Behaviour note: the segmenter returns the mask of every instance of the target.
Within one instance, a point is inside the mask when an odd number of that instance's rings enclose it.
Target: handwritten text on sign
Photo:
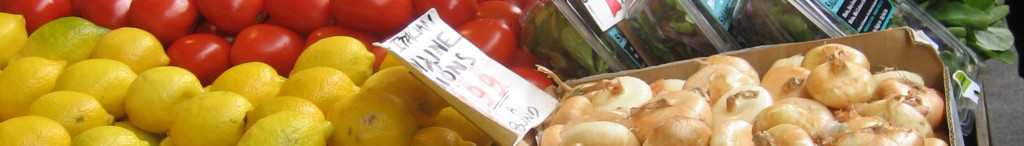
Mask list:
[[[380,44],[404,60],[407,65],[415,69],[415,74],[423,80],[429,80],[428,85],[436,90],[441,90],[446,93],[440,93],[449,103],[501,143],[507,145],[516,144],[531,128],[540,124],[555,108],[557,101],[549,95],[505,67],[488,57],[470,42],[441,20],[433,8],[393,37]],[[501,129],[486,128],[485,125],[494,125],[504,127]],[[463,109],[455,105],[467,105]],[[475,119],[474,116],[483,116]],[[449,100],[453,98],[458,100]],[[502,137],[506,135],[511,137]]]

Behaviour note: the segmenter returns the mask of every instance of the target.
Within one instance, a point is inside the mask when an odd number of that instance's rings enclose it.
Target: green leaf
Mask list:
[[[1013,45],[1014,37],[1012,33],[1008,29],[1004,28],[995,27],[991,27],[986,30],[975,30],[974,33],[975,39],[968,39],[973,40],[970,44],[975,46],[980,49],[996,51],[1005,51],[1010,49]]]
[[[959,38],[963,38],[966,37],[967,33],[967,32],[966,28],[962,27],[947,27],[948,30],[955,36]]]
[[[961,65],[960,61],[961,61],[958,56],[951,52],[947,50],[943,50],[945,51],[940,52],[940,59],[943,63],[945,65],[950,68],[956,69],[960,69],[961,68],[960,63]]]
[[[989,24],[992,24],[1004,19],[1009,13],[1010,11],[1010,7],[1007,5],[1002,5],[1000,6],[992,7],[990,10],[989,8],[987,14],[988,12],[989,20],[990,20]]]
[[[993,0],[964,0],[964,4],[975,8],[981,10],[985,10],[993,6],[994,2]]]
[[[944,24],[948,26],[965,26],[969,28],[976,29],[986,29],[990,21],[989,16],[985,11],[979,10],[961,3],[955,2],[948,2],[946,3],[937,3],[927,9],[928,12],[938,20]]]
[[[1010,64],[1012,64],[1016,59],[1016,54],[1011,51],[999,51],[985,50],[981,50],[980,52],[985,55],[979,55],[981,56],[985,56],[983,60],[994,59]]]

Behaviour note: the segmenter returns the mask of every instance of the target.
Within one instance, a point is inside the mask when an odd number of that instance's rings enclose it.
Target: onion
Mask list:
[[[564,125],[554,125],[545,129],[542,134],[542,139],[540,139],[540,145],[543,146],[555,146],[559,145],[562,141],[562,139],[561,134],[564,129]]]
[[[655,96],[666,92],[677,91],[681,91],[684,89],[682,88],[686,81],[685,80],[677,79],[660,79],[650,84],[650,87],[652,92]]]
[[[756,81],[760,81],[757,71],[745,60],[741,58],[732,56],[720,55],[713,55],[706,58],[703,62],[705,63],[702,67],[714,64],[722,64],[729,65],[735,68],[739,71],[748,76]]]
[[[805,86],[814,99],[822,103],[827,106],[834,108],[841,108],[854,103],[862,103],[871,99],[872,95],[873,86],[869,81],[871,73],[867,69],[862,67],[842,60],[833,60],[829,63],[823,64],[812,70],[807,79]]]
[[[812,98],[806,89],[805,82],[811,71],[798,66],[783,66],[770,69],[764,76],[762,79],[761,84],[772,96],[776,100],[792,97],[807,98]]]
[[[595,121],[591,122],[586,122],[571,126],[562,132],[560,145],[599,145],[632,146],[639,146],[640,143],[627,127],[619,124],[605,121]]]
[[[923,78],[919,75],[915,73],[903,70],[895,70],[891,68],[886,68],[883,72],[872,75],[871,79],[874,84],[877,84],[884,80],[892,78],[895,78],[904,79],[910,82],[914,83],[915,84],[910,84],[916,86],[921,85],[925,85]]]
[[[752,122],[758,113],[772,104],[772,99],[769,93],[760,86],[741,86],[730,91],[725,94],[722,99],[717,101],[712,107],[712,111],[714,119],[713,127],[726,121],[735,120],[743,120],[747,122]]]
[[[747,122],[740,120],[731,120],[715,126],[712,133],[710,145],[717,146],[754,146],[752,130],[752,125]]]
[[[709,144],[712,133],[711,129],[703,122],[697,119],[682,117],[677,117],[669,119],[648,134],[649,135],[644,141],[643,146],[650,146],[675,145],[682,145],[705,146]]]
[[[911,82],[907,80],[899,78],[890,78],[877,82],[874,94],[874,99],[882,99],[888,97],[907,97],[914,93],[921,92],[917,90],[919,90],[920,86],[916,86]]]
[[[936,138],[926,138],[924,141],[924,146],[948,146],[948,144],[944,141],[940,139]]]
[[[898,146],[898,143],[890,139],[877,135],[873,133],[863,132],[856,132],[841,137],[833,144],[836,146]]]
[[[710,82],[714,76],[727,74],[731,73],[740,72],[736,68],[728,65],[720,64],[713,64],[702,68],[688,78],[685,83],[683,87],[683,91],[697,91],[699,95],[705,96],[708,101],[711,101],[709,95]]]
[[[794,56],[787,58],[780,59],[775,61],[772,65],[769,70],[773,69],[774,68],[785,66],[789,66],[802,67],[802,61],[804,60],[804,56],[802,55],[794,55]]]
[[[905,104],[898,99],[885,99],[872,102],[868,104],[860,104],[854,105],[855,112],[868,116],[876,116],[880,117],[884,120],[889,121],[894,126],[914,130],[919,135],[925,137],[933,137],[932,127],[925,118],[925,117],[909,105]]]
[[[832,60],[844,60],[851,63],[855,64],[867,69],[870,69],[870,65],[865,55],[856,49],[845,45],[839,44],[827,44],[813,48],[805,53],[803,61],[801,65],[803,67],[810,70],[813,70],[820,65],[828,62]]]
[[[586,97],[582,96],[574,96],[561,103],[561,105],[556,112],[553,117],[549,122],[549,125],[559,125],[566,124],[570,121],[577,119],[582,119],[593,112],[593,107],[590,102]]]
[[[808,132],[798,126],[790,124],[781,124],[771,128],[767,130],[762,131],[758,131],[756,135],[756,140],[758,145],[770,145],[789,146],[798,145],[807,146],[811,146],[815,145],[814,141]]]
[[[810,99],[800,98],[786,98],[773,102],[776,104],[790,104],[802,109],[808,113],[808,114],[805,120],[809,127],[802,127],[810,133],[815,133],[820,131],[824,128],[830,123],[835,123],[835,119],[831,111],[827,107],[816,101]]]
[[[604,121],[617,123],[624,126],[629,127],[633,127],[633,120],[629,117],[631,117],[631,110],[626,108],[621,108],[614,110],[606,110],[596,111],[587,116],[582,120],[576,120],[570,121],[565,125],[570,126],[574,125],[578,123],[598,121]]]
[[[934,89],[925,87],[923,94],[919,94],[918,96],[923,102],[925,106],[929,107],[929,111],[924,115],[929,124],[934,128],[938,128],[945,119],[945,101],[944,101],[941,93]]]
[[[892,127],[886,127],[876,127],[862,130],[854,131],[850,134],[841,137],[835,144],[837,146],[850,146],[873,145],[891,145],[896,146],[913,145],[917,146],[925,144],[923,138],[911,130]]]
[[[634,122],[633,133],[640,139],[646,139],[648,133],[657,126],[674,117],[683,117],[692,118],[700,120],[705,124],[713,122],[711,108],[709,104],[700,96],[694,93],[685,91],[673,91],[656,96],[649,102],[643,105],[632,114],[632,119]]]
[[[763,131],[781,124],[789,124],[793,125],[798,126],[803,129],[812,129],[812,127],[817,128],[818,125],[812,126],[805,120],[809,119],[809,114],[807,111],[790,104],[774,104],[763,110],[756,116],[753,123],[753,127],[755,131]]]
[[[709,101],[713,103],[719,99],[727,92],[737,87],[744,86],[759,86],[758,82],[754,79],[742,74],[737,72],[732,73],[718,74],[712,76],[713,80],[709,81],[710,87],[708,91],[710,99]]]
[[[626,76],[622,76],[609,80],[602,80],[604,89],[591,92],[584,95],[590,98],[591,102],[594,106],[595,110],[614,110],[621,107],[624,108],[630,108],[637,107],[649,100],[652,96],[651,88],[642,80],[634,77]]]

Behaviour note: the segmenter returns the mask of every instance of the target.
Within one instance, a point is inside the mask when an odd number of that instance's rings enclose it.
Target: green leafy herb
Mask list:
[[[997,22],[999,22],[1009,14],[1010,10],[1009,6],[1007,5],[1003,5],[999,6],[993,7],[987,11],[989,20],[988,24],[994,24]],[[1001,25],[1003,24],[999,24],[997,25]]]
[[[963,38],[967,36],[967,32],[966,28],[962,27],[947,27],[948,30],[955,36],[959,38]]]
[[[986,50],[999,51],[1006,51],[1010,49],[1013,45],[1014,37],[1012,33],[1008,29],[1004,28],[995,27],[991,27],[986,30],[978,30],[974,31],[975,39],[973,40],[974,44],[981,48]]]
[[[985,10],[993,6],[994,2],[993,0],[963,0],[964,4],[980,10]]]
[[[956,2],[951,2],[947,3],[937,4],[928,8],[928,12],[934,16],[938,20],[944,24],[948,26],[965,26],[969,28],[976,29],[983,29],[987,28],[990,22],[988,14],[984,11]]]

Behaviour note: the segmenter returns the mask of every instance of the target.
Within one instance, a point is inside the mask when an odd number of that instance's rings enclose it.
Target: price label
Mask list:
[[[429,86],[457,110],[502,145],[515,145],[529,130],[543,122],[555,109],[557,102],[554,98],[497,62],[488,57],[475,46],[441,20],[435,9],[431,9],[393,37],[382,43],[377,43],[373,45],[382,46],[403,60],[403,64],[412,69],[415,76]]]
[[[958,70],[953,74],[954,78],[953,78],[958,84],[960,88],[961,92],[960,92],[962,97],[967,98],[976,103],[979,103],[980,98],[978,94],[982,93],[982,86],[966,75],[967,74],[960,70]]]

